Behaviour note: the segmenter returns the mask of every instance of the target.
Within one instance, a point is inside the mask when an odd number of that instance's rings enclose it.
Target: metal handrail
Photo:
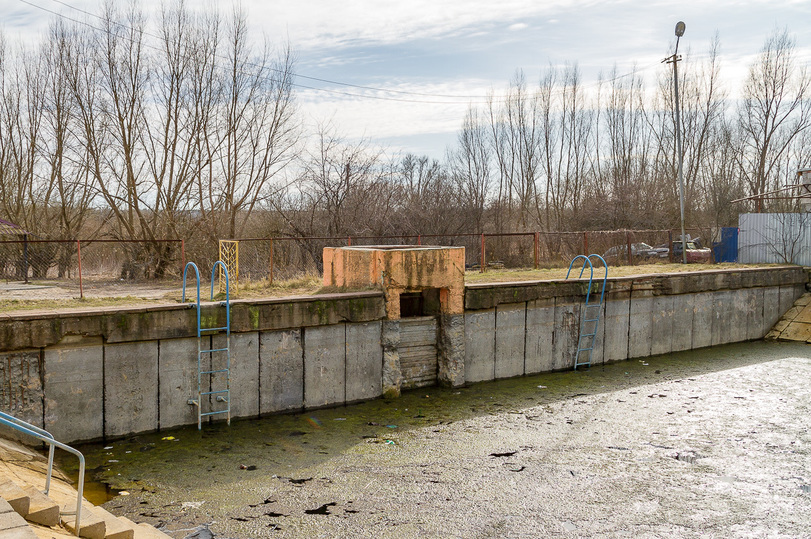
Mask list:
[[[79,460],[79,470],[76,509],[74,513],[68,512],[62,512],[65,514],[76,514],[76,524],[75,535],[79,537],[80,531],[81,509],[81,504],[83,493],[85,469],[85,458],[81,452],[65,444],[58,441],[47,431],[8,414],[0,412],[0,424],[7,426],[13,429],[31,436],[49,445],[49,450],[48,469],[46,477],[46,484],[44,494],[48,495],[50,489],[50,485],[53,467],[54,453],[54,447],[57,447],[77,456]]]

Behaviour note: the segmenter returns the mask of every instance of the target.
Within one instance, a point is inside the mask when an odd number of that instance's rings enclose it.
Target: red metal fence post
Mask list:
[[[480,270],[481,273],[485,272],[485,259],[486,261],[485,252],[485,236],[482,232],[481,237]]]
[[[633,266],[633,262],[631,248],[631,242],[630,233],[627,229],[626,232],[626,240],[627,248],[628,264]]]
[[[80,240],[77,240],[77,249],[78,269],[79,281],[80,295],[80,299],[83,299],[83,293],[82,270],[82,266],[81,253]]]
[[[534,269],[539,269],[539,232],[534,232]]]
[[[674,262],[673,249],[673,238],[672,229],[668,230],[668,234],[669,254],[669,262],[672,263]]]
[[[273,238],[270,238],[269,264],[269,284],[271,285],[273,284],[274,270],[274,245]]]

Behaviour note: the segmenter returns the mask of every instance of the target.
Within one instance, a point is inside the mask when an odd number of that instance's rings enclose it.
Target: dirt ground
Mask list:
[[[127,306],[177,302],[181,299],[182,280],[171,280],[138,282],[118,280],[96,281],[86,280],[80,295],[78,281],[45,281],[29,283],[15,282],[0,282],[0,311],[7,313],[24,310],[62,310],[92,307]],[[312,275],[271,284],[264,281],[241,283],[238,291],[232,295],[233,299],[280,297],[296,295],[308,295],[337,291],[323,287],[321,278]],[[566,279],[567,268],[548,268],[544,269],[500,269],[484,272],[468,271],[465,277],[466,283],[477,283]],[[726,269],[746,267],[763,267],[767,265],[713,264],[647,264],[649,265],[609,267],[609,276],[613,277]],[[205,300],[210,292],[210,284],[204,283],[201,289],[201,295]],[[602,269],[596,268],[594,276],[598,279],[603,277]],[[571,275],[576,278],[578,272],[576,268]],[[193,295],[197,293],[195,289],[189,292]]]
[[[585,370],[518,378],[446,390],[435,388],[411,391],[400,398],[263,419],[169,431],[83,448],[95,477],[129,493],[106,503],[113,512],[158,525],[176,538],[353,537],[384,538],[697,537],[808,538],[811,525],[811,348],[805,344],[756,343],[738,344],[592,367]]]

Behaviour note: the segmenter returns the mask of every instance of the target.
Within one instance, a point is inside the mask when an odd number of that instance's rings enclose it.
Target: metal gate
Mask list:
[[[400,319],[400,345],[399,350],[401,371],[403,376],[403,382],[402,387],[406,389],[435,385],[437,380],[437,337],[438,327],[437,318],[433,316],[423,316]]]

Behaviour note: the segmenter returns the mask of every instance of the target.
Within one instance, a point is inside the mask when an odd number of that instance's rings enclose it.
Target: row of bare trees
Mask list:
[[[370,141],[348,141],[330,124],[306,134],[295,104],[293,58],[290,47],[256,46],[250,36],[245,12],[192,11],[181,2],[164,7],[150,19],[134,3],[124,8],[109,0],[93,25],[55,20],[37,49],[0,42],[0,215],[41,236],[54,239],[99,235],[145,240],[148,252],[132,256],[166,259],[160,239],[181,237],[211,247],[218,238],[273,235],[318,236],[425,234],[677,227],[679,210],[671,71],[663,65],[656,86],[647,87],[641,73],[619,74],[616,69],[595,83],[584,83],[577,65],[546,69],[535,83],[519,71],[506,89],[467,111],[455,142],[442,161],[410,154],[393,157]],[[687,225],[708,227],[736,224],[738,214],[755,204],[730,204],[731,200],[776,189],[794,181],[797,168],[811,165],[811,77],[786,29],[774,31],[752,64],[744,86],[735,94],[722,83],[719,40],[700,58],[685,57],[679,73]],[[759,209],[786,208],[780,201],[768,201]],[[165,270],[159,261],[151,269],[158,276]]]
[[[111,1],[105,5],[100,25],[70,24],[56,18],[38,51],[4,46],[0,53],[0,82],[3,96],[0,113],[0,211],[22,227],[48,238],[88,237],[98,230],[118,238],[144,240],[147,252],[137,256],[155,258],[154,274],[163,274],[166,246],[157,239],[200,236],[210,241],[243,233],[255,210],[262,205],[276,176],[295,156],[299,135],[292,89],[293,61],[289,47],[275,53],[269,46],[255,47],[249,37],[246,15],[238,10],[225,17],[212,12],[193,12],[180,3],[162,9],[151,27],[145,13],[130,3],[126,9]]]

